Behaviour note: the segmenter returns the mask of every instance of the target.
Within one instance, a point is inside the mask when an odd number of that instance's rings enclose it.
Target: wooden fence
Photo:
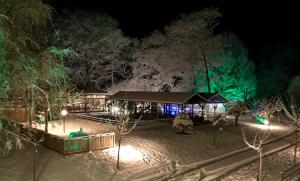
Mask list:
[[[299,174],[300,172],[300,163],[297,164],[296,164],[291,167],[287,169],[282,172],[280,172],[281,174],[281,181],[286,180],[284,179],[289,180],[291,180],[291,178],[289,179],[287,178],[295,176],[300,176],[295,174]],[[297,179],[299,179],[298,177]]]
[[[14,122],[8,121],[5,119],[1,119],[0,121],[6,122],[3,124],[4,128],[12,131],[19,130],[23,134],[28,136],[29,137],[33,136],[34,137],[39,141],[42,137],[43,141],[40,143],[44,146],[63,155],[66,155],[76,153],[84,152],[92,150],[101,149],[115,146],[115,134],[114,132],[92,135],[73,138],[64,138],[44,132],[45,131],[33,128],[32,127],[30,132],[28,128],[22,128],[24,127],[20,124]],[[18,129],[15,128],[14,124],[17,124]]]
[[[25,108],[2,108],[1,110],[0,108],[0,113],[1,117],[8,119],[6,120],[10,120],[20,123],[26,123],[26,112]]]
[[[76,153],[84,152],[98,149],[102,149],[115,146],[115,133],[111,132],[111,133],[98,134],[73,138],[62,138],[48,133],[44,133],[44,140],[42,144],[46,147],[55,151],[61,154],[66,155]]]

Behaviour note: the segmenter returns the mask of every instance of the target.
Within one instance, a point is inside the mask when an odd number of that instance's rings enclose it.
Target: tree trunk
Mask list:
[[[30,105],[31,103],[30,108],[30,116],[29,118],[30,122],[30,127],[32,127],[32,120],[34,115],[35,117],[34,100],[33,90],[31,87],[30,96]]]
[[[30,96],[31,94],[29,90],[26,90],[25,93],[25,119],[27,123],[28,123],[30,127],[32,127],[31,118],[30,113],[31,115],[31,109]]]
[[[294,153],[294,157],[293,162],[295,166],[297,159],[297,149],[298,135],[298,131],[295,132],[296,136],[295,134],[295,140]]]
[[[212,148],[215,149],[216,137],[216,126],[213,126],[213,143]]]
[[[65,134],[65,116],[63,116],[63,131]]]
[[[36,158],[37,146],[35,142],[34,145],[34,157],[33,170],[33,180],[35,181],[36,179]]]
[[[120,154],[120,150],[121,142],[123,138],[124,137],[120,136],[119,141],[118,151],[117,158],[117,169],[119,169],[119,162]]]
[[[261,181],[262,179],[262,157],[263,159],[262,155],[263,157],[262,152],[262,148],[257,152],[259,152],[259,156],[258,169],[257,181]]]
[[[235,119],[235,126],[239,125],[238,124],[238,116],[236,114]]]
[[[48,111],[46,108],[45,113],[45,132],[48,133],[48,122],[49,116],[48,115]]]
[[[192,104],[192,111],[191,115],[192,119],[194,116],[193,112],[194,114],[194,104]]]
[[[204,63],[205,63],[205,71],[207,82],[208,92],[211,93],[210,81],[208,71],[208,66],[205,54],[202,50],[202,55]]]
[[[112,71],[111,76],[112,86],[114,86],[114,62],[112,62]]]
[[[205,105],[206,104],[202,103],[201,103],[200,107],[201,105],[201,109],[202,113],[201,111],[201,115],[202,117],[204,122],[204,111]]]

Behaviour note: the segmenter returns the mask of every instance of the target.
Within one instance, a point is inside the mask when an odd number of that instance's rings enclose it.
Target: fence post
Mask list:
[[[283,181],[284,177],[284,172],[282,171],[280,172],[281,176],[281,181]]]

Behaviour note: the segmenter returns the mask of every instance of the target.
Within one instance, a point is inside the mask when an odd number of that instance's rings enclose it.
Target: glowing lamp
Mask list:
[[[62,116],[66,116],[68,114],[67,110],[62,110],[61,113]]]
[[[270,124],[269,120],[264,120],[266,121],[263,121],[264,126],[265,125],[269,125]]]
[[[265,125],[269,125],[270,123],[268,119],[262,116],[258,116],[260,115],[256,116],[256,120],[257,120]]]
[[[62,109],[61,114],[63,118],[63,131],[65,134],[65,117],[68,113],[67,110],[63,110]]]
[[[119,112],[119,108],[115,106],[113,107],[112,108],[112,112],[114,113],[118,113]]]

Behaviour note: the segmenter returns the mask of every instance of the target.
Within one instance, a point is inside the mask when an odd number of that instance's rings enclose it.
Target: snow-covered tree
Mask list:
[[[179,57],[183,62],[185,58],[186,59],[191,62],[192,67],[191,71],[192,73],[191,77],[193,81],[194,89],[197,92],[201,91],[207,92],[211,92],[211,87],[209,74],[210,66],[214,64],[215,66],[218,62],[209,58],[210,54],[218,50],[219,46],[219,41],[217,36],[214,36],[213,31],[218,24],[216,20],[222,16],[218,9],[212,8],[207,8],[201,11],[192,13],[188,15],[182,15],[180,19],[176,21],[166,28],[166,32],[168,37],[172,40],[171,47],[178,55],[175,56]],[[199,88],[203,88],[198,85],[207,86],[203,89]],[[199,79],[199,77],[206,77],[203,79]]]
[[[255,66],[253,62],[248,58],[247,52],[241,42],[236,35],[231,33],[229,34],[224,34],[220,35],[220,49],[210,54],[208,58],[215,62],[209,69],[209,74],[211,85],[213,92],[218,92],[227,98],[233,101],[246,101],[255,96],[256,92],[256,87]],[[200,85],[200,87],[205,87],[204,85]],[[206,78],[202,76],[202,80]],[[201,76],[197,78],[201,80]]]
[[[72,69],[71,76],[73,83],[75,83],[79,89],[104,89],[120,81],[131,77],[131,62],[132,60],[131,55],[136,45],[136,41],[124,36],[122,32],[118,27],[119,26],[116,20],[109,16],[98,12],[76,11],[72,13],[66,11],[64,16],[57,19],[56,24],[59,29],[56,34],[59,38],[58,45],[64,47],[72,47],[75,51],[79,53],[79,56],[67,62],[67,66]]]
[[[146,82],[151,87],[155,87],[155,91],[192,91],[193,87],[193,78],[201,71],[204,76],[206,71],[205,67],[206,56],[216,48],[216,42],[212,32],[216,24],[214,19],[220,17],[220,13],[214,9],[206,9],[202,11],[183,15],[178,19],[165,28],[164,32],[156,31],[141,41],[141,47],[135,54],[135,61],[133,71],[133,81],[141,81]],[[206,62],[208,64],[211,62]]]
[[[178,52],[176,48],[170,47],[175,42],[168,38],[166,34],[156,31],[149,37],[143,39],[140,49],[135,53],[135,59],[133,71],[133,81],[140,82],[146,82],[149,86],[154,88],[153,92],[154,91],[191,91],[191,74],[192,66],[191,61],[186,59],[181,59],[184,57],[180,55],[183,52]],[[181,43],[177,46],[183,46]]]
[[[173,127],[179,129],[181,134],[184,134],[187,129],[192,129],[193,127],[193,122],[189,117],[189,115],[185,112],[181,113],[180,115],[176,116],[174,120],[173,121]]]

